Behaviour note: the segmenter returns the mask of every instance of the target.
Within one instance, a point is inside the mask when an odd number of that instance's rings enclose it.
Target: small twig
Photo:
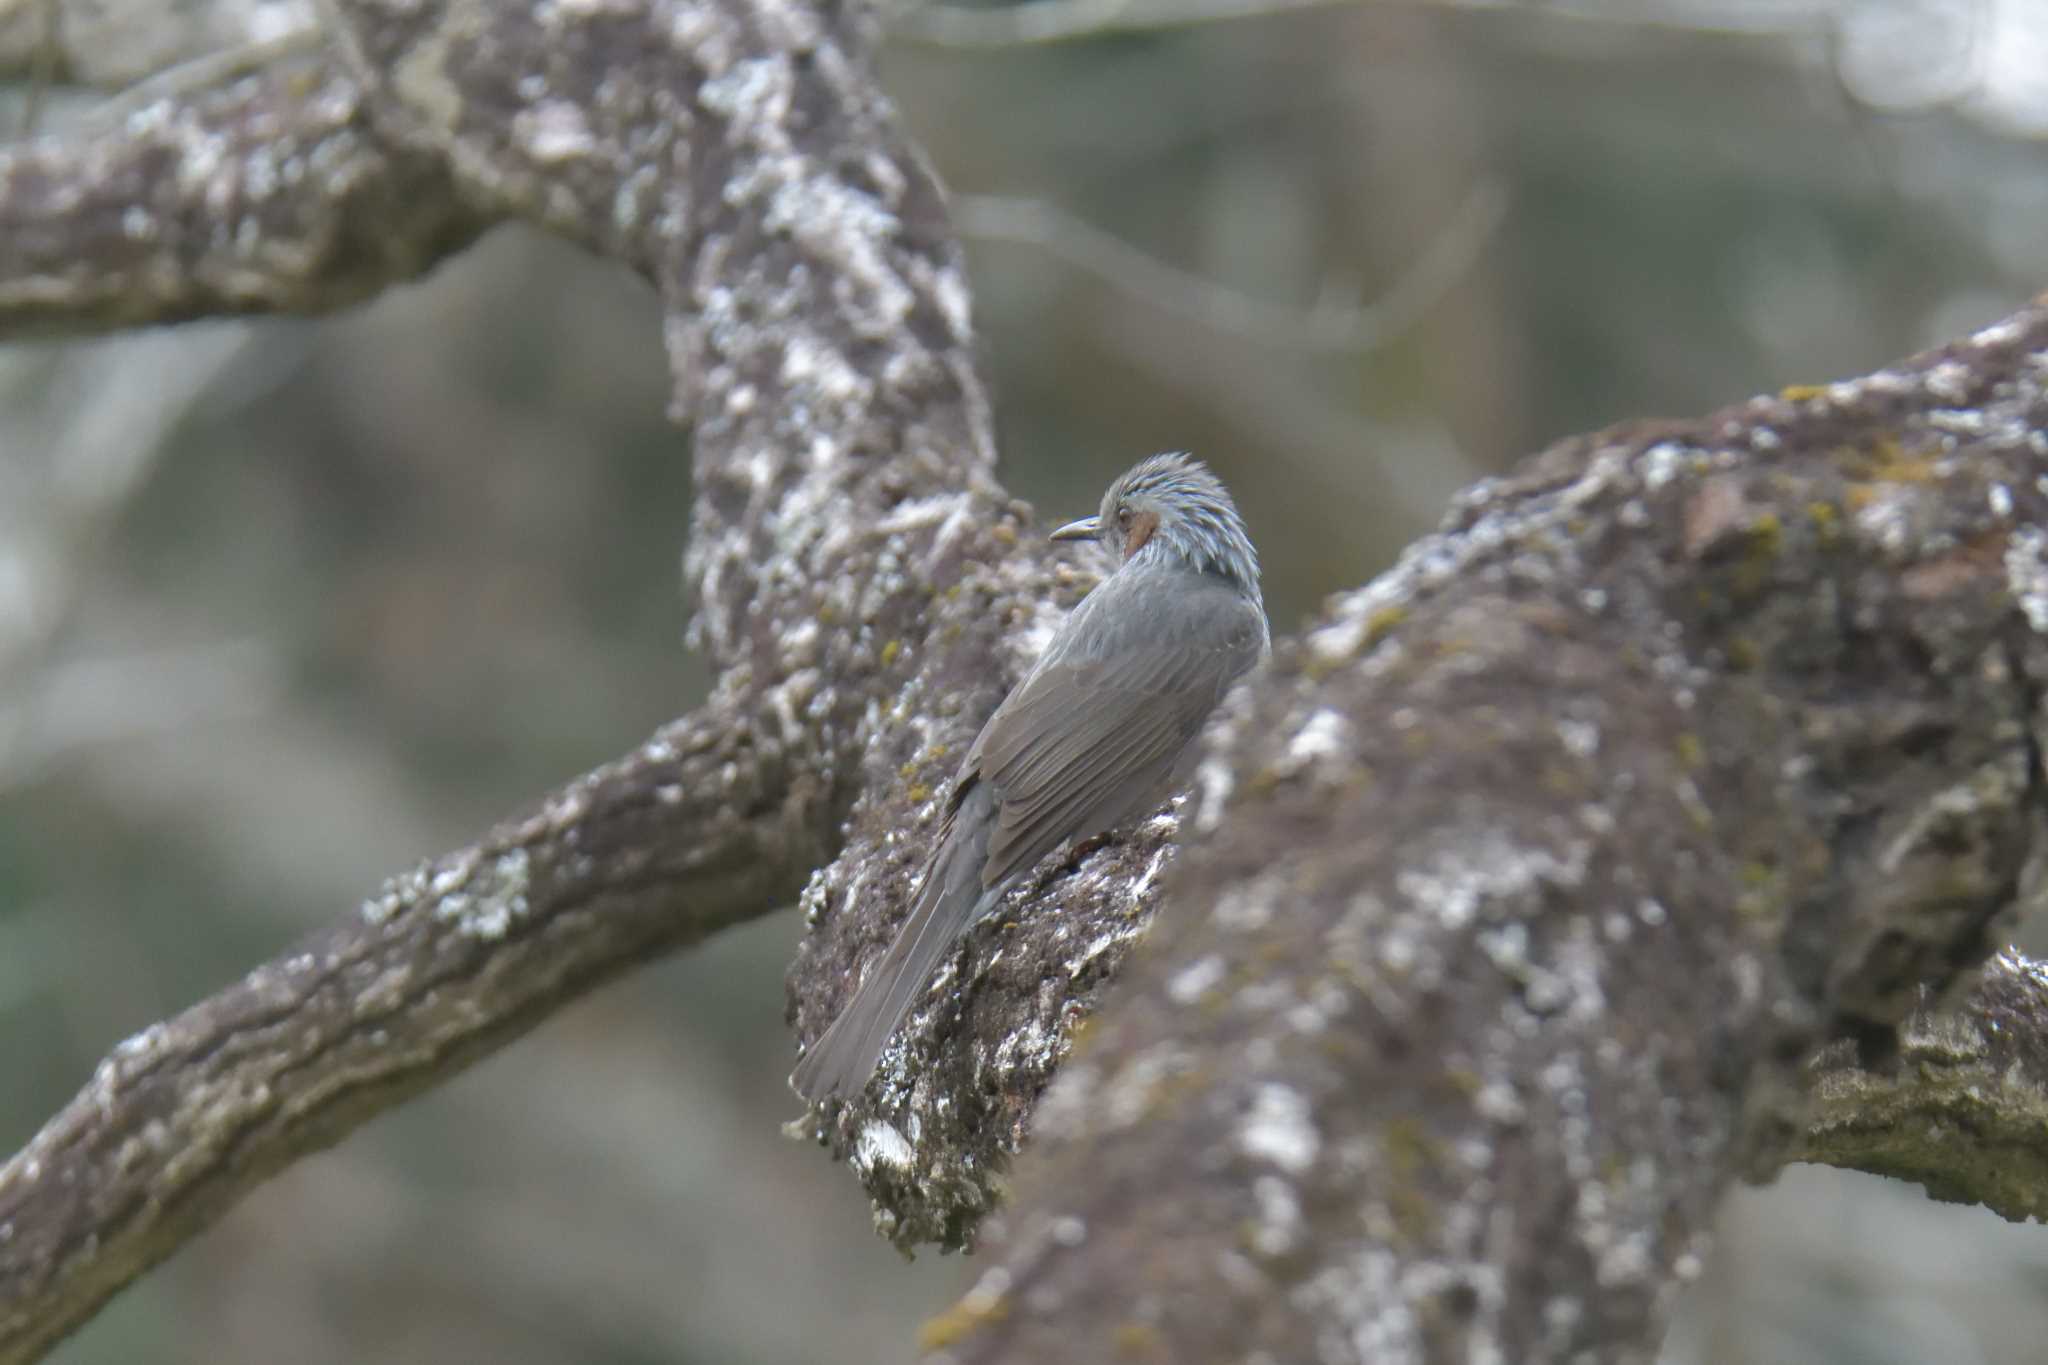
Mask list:
[[[124,339],[72,357],[54,372],[86,400],[47,432],[32,432],[30,418],[0,425],[29,435],[23,445],[44,451],[47,491],[13,525],[34,558],[48,569],[30,580],[36,587],[18,629],[10,631],[0,622],[0,789],[41,767],[50,750],[36,732],[39,707],[30,703],[74,613],[88,566],[117,518],[144,483],[163,449],[167,432],[248,344],[243,329],[215,327]],[[31,383],[48,386],[53,375],[38,364]],[[15,706],[5,704],[10,693],[25,699]],[[10,376],[0,367],[0,387]]]
[[[953,201],[954,222],[966,238],[1033,245],[1170,313],[1274,347],[1320,350],[1370,350],[1388,344],[1421,317],[1466,272],[1505,217],[1509,196],[1497,181],[1477,183],[1446,226],[1385,296],[1370,306],[1324,298],[1306,310],[1270,303],[1173,266],[1046,201],[1008,196],[964,195]]]
[[[290,57],[307,55],[317,50],[325,38],[317,25],[293,29],[274,37],[207,54],[170,66],[130,85],[95,108],[94,118],[113,123],[159,100],[221,86],[231,80]]]
[[[991,49],[1059,42],[1126,32],[1195,27],[1354,4],[1361,0],[1032,0],[1020,5],[986,9],[937,4],[904,6],[891,16],[892,34],[914,42],[957,49]],[[1834,8],[1826,3],[1765,9],[1755,13],[1721,4],[1672,3],[1649,10],[1637,4],[1602,4],[1579,0],[1558,0],[1550,5],[1523,7],[1542,18],[1631,28],[1669,30],[1726,37],[1765,37],[1807,32],[1834,22]],[[1426,0],[1433,8],[1503,10],[1502,0]]]
[[[54,83],[60,63],[58,0],[35,0],[39,22],[39,28],[30,64],[28,88],[22,122],[22,136],[30,136],[36,131],[51,87]]]
[[[281,690],[282,669],[274,651],[261,640],[243,639],[192,648],[145,651],[118,656],[69,660],[48,667],[24,689],[17,705],[0,698],[0,733],[14,741],[0,752],[0,793],[26,785],[81,752],[120,742],[252,717],[274,706]]]

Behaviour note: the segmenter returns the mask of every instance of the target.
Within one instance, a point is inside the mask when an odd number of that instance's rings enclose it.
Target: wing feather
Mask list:
[[[1048,654],[990,719],[970,751],[961,777],[988,782],[997,797],[997,820],[983,872],[983,884],[991,887],[1027,869],[1066,838],[1099,834],[1165,797],[1177,762],[1226,688],[1259,658],[1265,643],[1263,615],[1226,585],[1180,581],[1144,600],[1095,600],[1116,585],[1114,578],[1084,603]]]

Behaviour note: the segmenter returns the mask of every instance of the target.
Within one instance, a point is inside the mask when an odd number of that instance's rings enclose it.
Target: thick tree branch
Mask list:
[[[732,920],[783,905],[832,852],[853,793],[867,787],[906,796],[895,774],[910,746],[954,736],[1014,661],[1017,612],[1050,599],[1049,555],[1017,552],[1020,517],[994,485],[986,405],[972,370],[965,287],[930,175],[896,132],[882,98],[826,20],[776,3],[605,8],[362,3],[340,6],[351,70],[324,67],[298,88],[284,71],[128,120],[81,143],[44,140],[10,152],[0,183],[0,228],[25,282],[2,326],[110,326],[137,314],[76,281],[127,268],[154,318],[252,306],[318,306],[322,296],[218,274],[348,198],[314,170],[355,171],[371,186],[397,166],[426,168],[417,190],[431,205],[463,204],[462,225],[525,215],[637,267],[663,292],[680,418],[691,421],[697,496],[688,565],[703,599],[696,634],[724,671],[712,703],[636,756],[564,789],[541,815],[405,879],[362,916],[114,1053],[94,1083],[0,1175],[0,1362],[30,1359],[271,1170],[456,1069],[609,974]],[[282,219],[242,212],[262,152],[240,133],[325,127],[335,161],[267,162]],[[112,258],[96,223],[155,222],[166,205],[184,205],[191,249]],[[312,110],[272,103],[293,88]]]
[[[200,1230],[252,1185],[527,1029],[565,1002],[632,965],[787,899],[826,849],[829,828],[820,785],[792,765],[806,750],[776,716],[751,716],[718,702],[668,727],[636,753],[561,790],[531,817],[502,826],[484,841],[398,877],[350,918],[203,1003],[122,1043],[100,1066],[91,1084],[0,1171],[0,1362],[31,1361],[123,1285]]]
[[[387,285],[414,278],[474,238],[484,220],[458,202],[441,159],[389,148],[367,128],[359,85],[328,59],[284,62],[225,85],[145,100],[75,136],[46,136],[0,149],[0,334],[79,332],[227,314],[322,311],[365,299]]]
[[[2048,310],[2037,308],[1950,349],[1859,381],[1762,400],[1696,424],[1639,425],[1564,444],[1463,500],[1451,523],[1372,587],[1339,599],[1247,698],[1204,766],[1198,840],[1169,879],[1168,912],[1043,1105],[985,1283],[936,1334],[949,1360],[1039,1360],[1649,1360],[1675,1286],[1700,1266],[1708,1211],[1735,1174],[1764,1175],[1803,1150],[1802,1056],[1844,1032],[1880,1054],[1926,983],[1939,990],[1991,950],[2000,917],[2033,898],[2045,840],[2039,741],[2048,655],[2043,519],[2048,516]]]

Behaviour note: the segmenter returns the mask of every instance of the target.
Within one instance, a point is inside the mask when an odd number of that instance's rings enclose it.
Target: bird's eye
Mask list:
[[[1119,526],[1126,530],[1130,527],[1132,520],[1132,512],[1128,506],[1119,506],[1116,516]]]

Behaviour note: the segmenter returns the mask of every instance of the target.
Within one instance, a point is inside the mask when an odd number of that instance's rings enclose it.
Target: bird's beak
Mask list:
[[[1100,535],[1100,517],[1090,516],[1061,526],[1050,533],[1049,539],[1055,541],[1075,541],[1095,539]]]

